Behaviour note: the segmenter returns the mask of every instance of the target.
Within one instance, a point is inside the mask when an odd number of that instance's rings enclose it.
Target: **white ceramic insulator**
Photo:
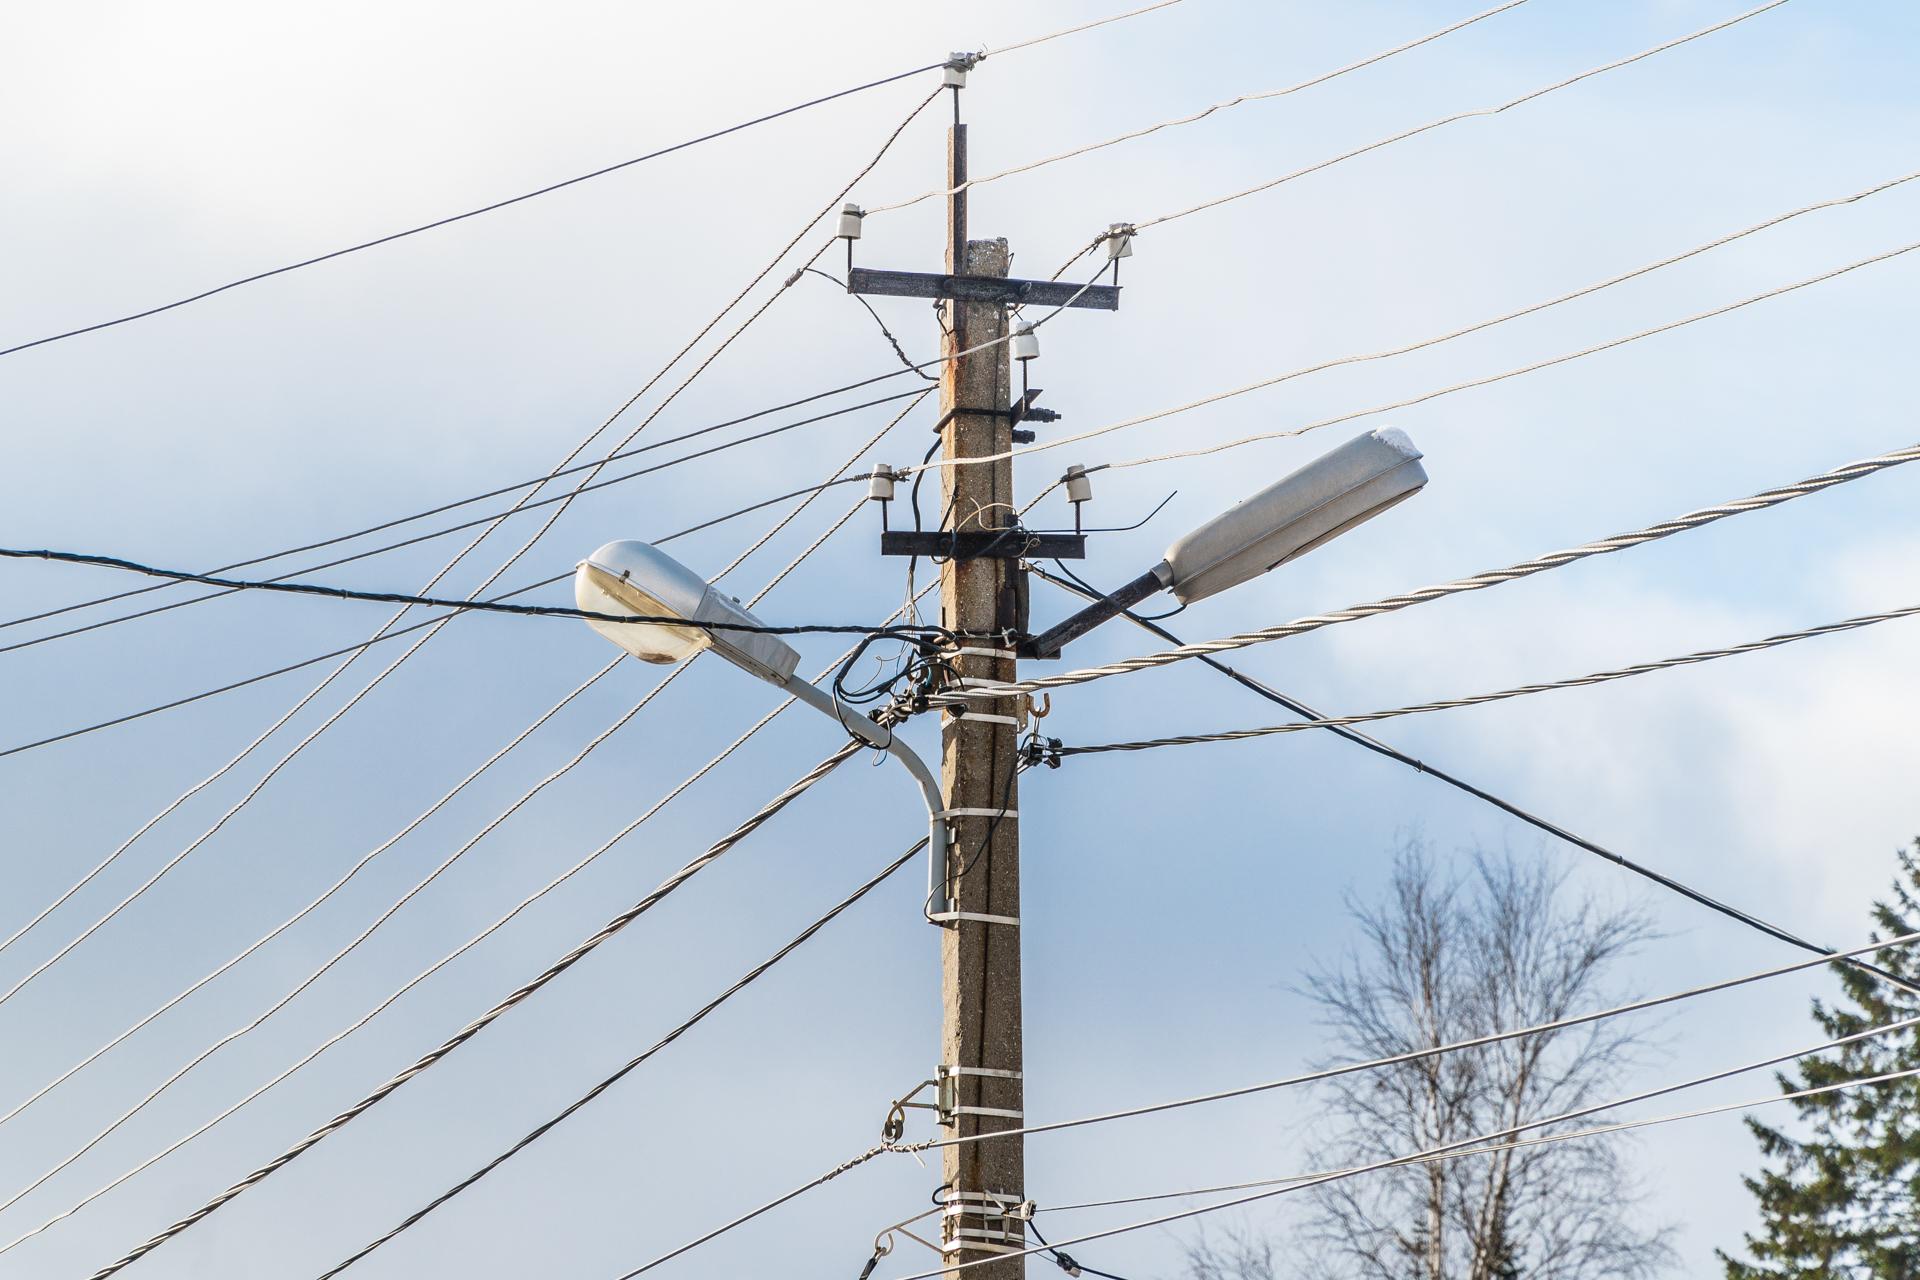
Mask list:
[[[1019,361],[1031,360],[1039,356],[1040,350],[1037,335],[1029,325],[1022,325],[1010,339],[1010,351],[1013,358]]]
[[[871,501],[889,502],[894,498],[895,482],[890,468],[883,464],[876,466],[870,474],[868,496]]]
[[[1090,500],[1092,495],[1090,479],[1082,465],[1076,464],[1070,467],[1063,478],[1069,503],[1079,504]]]
[[[864,213],[863,209],[856,203],[848,202],[843,207],[838,220],[838,237],[849,240],[856,240],[862,237]]]

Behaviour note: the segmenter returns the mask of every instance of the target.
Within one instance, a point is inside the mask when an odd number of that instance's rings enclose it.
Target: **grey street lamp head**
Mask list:
[[[937,776],[900,736],[838,702],[832,694],[794,676],[799,654],[777,636],[760,632],[662,622],[620,622],[588,618],[589,626],[629,654],[649,663],[672,664],[708,648],[837,721],[842,730],[899,760],[915,778],[929,813],[929,901],[944,889],[950,833],[944,818],[944,803]],[[653,545],[634,540],[608,542],[579,564],[574,578],[577,607],[590,613],[752,627],[765,626],[747,608]]]
[[[1171,591],[1184,606],[1267,572],[1319,546],[1415,494],[1427,483],[1420,452],[1403,432],[1391,427],[1360,435],[1288,475],[1174,542],[1165,553]]]
[[[735,598],[723,594],[673,558],[649,544],[634,539],[606,543],[580,564],[574,577],[577,607],[589,612],[631,616],[683,618],[690,622],[764,626]],[[589,626],[632,655],[650,663],[672,664],[710,646],[720,655],[772,684],[786,686],[796,669],[799,654],[776,636],[754,632],[652,623],[623,623],[589,620]]]
[[[1032,657],[1053,657],[1069,641],[1165,588],[1185,606],[1261,575],[1325,543],[1415,494],[1427,483],[1419,449],[1398,429],[1382,428],[1353,439],[1286,476],[1174,542],[1159,565],[1033,640],[1025,651]]]

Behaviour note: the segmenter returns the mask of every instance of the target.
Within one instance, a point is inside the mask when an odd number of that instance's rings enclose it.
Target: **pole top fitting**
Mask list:
[[[983,59],[984,53],[957,51],[952,53],[943,68],[943,86],[957,89],[965,87],[967,73]]]

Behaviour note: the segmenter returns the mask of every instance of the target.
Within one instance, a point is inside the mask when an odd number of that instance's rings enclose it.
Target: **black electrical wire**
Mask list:
[[[280,578],[309,574],[423,543],[521,513],[572,500],[579,495],[626,482],[708,456],[857,411],[927,394],[923,388],[866,401],[773,427],[541,499],[521,503],[505,511],[491,513],[425,533],[288,572]],[[524,481],[350,533],[225,565],[209,572],[220,573],[351,540],[504,493],[678,443],[821,397],[815,396],[629,449],[605,459],[559,470],[544,478]],[[217,598],[226,592],[215,592],[0,646],[0,655]],[[172,582],[117,593],[0,623],[0,629],[166,588]],[[863,481],[863,477],[846,477],[789,493],[724,516],[705,527],[779,501],[835,485]]]
[[[1324,726],[1328,731],[1466,793],[1543,832],[1642,877],[1686,899],[1773,938],[1814,954],[1829,955],[1839,949],[1814,943],[1585,838],[1458,777],[1388,745],[1371,736],[1345,726]],[[1200,661],[1262,697],[1308,719],[1328,718],[1321,712],[1208,655],[1199,655]],[[1122,614],[1144,629],[1177,647],[1186,643],[1162,626],[1122,609]],[[1105,597],[1096,590],[1075,585],[1031,565],[1029,570],[1058,586],[1095,600]],[[1845,962],[1910,991],[1915,987],[1879,966],[1857,959]]]
[[[243,286],[482,215],[559,190],[832,101],[940,68],[943,62],[920,67],[824,95],[610,165],[460,213],[244,277],[157,306],[0,349],[0,357],[167,312]]]
[[[140,710],[0,750],[0,758],[47,746],[195,703],[362,650],[433,625],[444,619],[435,617],[407,626],[384,631],[370,639],[203,691]],[[573,575],[568,572],[517,588],[492,599],[504,599],[567,579]]]
[[[500,496],[518,489],[545,484],[552,480],[582,471],[600,468],[611,462],[691,439],[711,432],[866,387],[935,365],[943,364],[948,357],[940,356],[803,397],[667,439],[611,454],[598,460],[581,463],[549,472],[542,476],[515,482],[473,497],[465,498],[349,533],[297,547],[220,566],[210,572],[221,573],[304,551],[332,545],[377,532],[490,497]],[[913,393],[902,393],[846,407],[730,442],[725,445],[686,456],[664,465],[674,465],[797,427],[905,397],[910,394],[923,394],[927,387]],[[154,587],[94,599],[35,614],[0,622],[1,628],[42,619],[160,588]],[[489,516],[444,529],[432,534],[420,536],[374,549],[350,558],[355,559],[397,549],[471,527],[500,517]],[[574,489],[570,496],[647,473],[649,468],[623,476]],[[567,501],[569,496],[558,496],[537,502],[530,502],[516,507],[506,514],[512,514],[558,501]],[[1035,326],[1065,309],[1063,305],[1055,308]],[[348,561],[337,560],[318,567],[322,568]],[[70,633],[62,632],[43,639],[59,638]],[[142,612],[129,617],[147,616]],[[925,473],[916,471],[916,479]],[[314,567],[299,572],[313,572]],[[114,620],[110,620],[103,625],[112,625]]]
[[[1030,1219],[1025,1225],[1055,1263],[1070,1276],[1090,1275],[1100,1277],[1104,1280],[1124,1280],[1123,1277],[1085,1265],[1064,1252],[1051,1246],[1041,1234]]]
[[[813,937],[818,932],[912,860],[928,843],[923,838],[826,912],[768,958],[755,967],[641,1053],[588,1089],[585,1093],[394,1226],[322,1274],[317,1280],[331,1280],[410,1228],[478,1182],[615,1085],[627,1075],[675,1041],[727,1001]]]
[[[0,559],[33,559],[95,566],[239,590],[256,590],[345,600],[443,608],[459,612],[480,612],[629,624],[682,626],[702,630],[774,635],[849,634],[873,638],[952,639],[952,633],[933,626],[868,626],[861,624],[802,624],[779,626],[743,623],[695,621],[671,615],[620,615],[580,609],[572,606],[513,604],[498,600],[466,600],[455,597],[432,597],[400,592],[369,591],[313,583],[235,579],[152,566],[117,557],[68,551],[0,547]]]
[[[925,373],[923,369],[912,361],[897,338],[891,331],[877,311],[861,294],[850,294],[873,319],[883,337],[889,344],[902,365],[926,381],[938,383],[938,376]],[[812,274],[828,281],[845,290],[849,288],[846,282],[821,269],[809,266],[801,269],[803,273]]]
[[[421,622],[384,632],[370,639],[206,690],[43,738],[0,749],[0,758],[51,745],[192,704],[318,664],[433,625],[442,618],[430,618]],[[777,502],[825,486],[813,486],[742,508],[652,540],[655,545],[661,545]],[[518,587],[491,599],[502,600],[562,581],[572,576],[570,571]]]

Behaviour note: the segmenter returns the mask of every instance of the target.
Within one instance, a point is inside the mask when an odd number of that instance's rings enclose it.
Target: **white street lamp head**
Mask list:
[[[576,606],[585,611],[612,615],[683,618],[690,622],[759,626],[764,625],[733,598],[726,596],[667,554],[642,541],[624,540],[607,543],[579,564],[575,577]],[[620,623],[589,619],[589,625],[628,653],[650,663],[675,663],[709,646],[735,664],[776,685],[787,685],[797,665],[798,652],[775,636],[757,632],[655,623]]]
[[[1173,543],[1164,556],[1171,591],[1182,604],[1192,603],[1265,573],[1339,535],[1413,495],[1428,482],[1419,451],[1401,430],[1384,428],[1361,435],[1286,476]]]

